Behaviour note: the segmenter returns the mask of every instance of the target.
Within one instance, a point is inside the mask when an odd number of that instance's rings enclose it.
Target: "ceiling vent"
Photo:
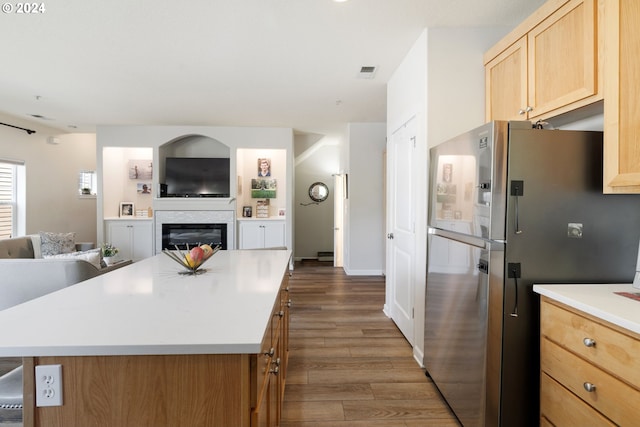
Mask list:
[[[376,67],[374,66],[362,66],[358,74],[359,79],[360,78],[367,79],[373,79],[375,76],[376,71]]]

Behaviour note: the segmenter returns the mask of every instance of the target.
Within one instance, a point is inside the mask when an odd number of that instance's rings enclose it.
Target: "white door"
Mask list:
[[[334,267],[343,267],[343,229],[344,207],[344,189],[345,181],[344,176],[340,174],[336,174],[334,177]]]
[[[408,341],[414,345],[414,301],[415,239],[415,199],[412,179],[415,167],[414,162],[415,157],[416,119],[412,119],[393,133],[387,145],[388,181],[387,210],[388,214],[387,241],[387,259],[386,264],[388,299],[390,315]]]

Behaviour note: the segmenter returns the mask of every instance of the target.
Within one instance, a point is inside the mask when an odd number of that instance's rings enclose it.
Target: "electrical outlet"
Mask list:
[[[58,364],[59,365],[39,365],[35,367],[36,399],[36,406],[40,407],[47,406],[62,406],[63,402],[62,385],[62,366]]]

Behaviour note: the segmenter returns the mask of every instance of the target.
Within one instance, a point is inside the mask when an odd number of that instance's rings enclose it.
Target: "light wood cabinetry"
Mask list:
[[[239,220],[239,249],[258,249],[286,247],[286,224],[285,220]]]
[[[640,405],[640,360],[637,356],[640,352],[640,336],[631,332],[542,296],[541,301],[541,425],[572,426],[588,425],[592,426],[637,425],[640,421],[637,409]]]
[[[604,88],[605,104],[604,115],[604,193],[640,193],[640,119],[639,107],[640,103],[640,41],[640,3],[636,0],[606,0],[606,18],[604,36],[605,49],[604,56],[606,78]]]
[[[288,276],[286,276],[281,287],[279,298],[273,310],[270,325],[263,341],[263,354],[258,355],[254,360],[258,369],[252,369],[256,376],[256,398],[252,406],[252,427],[274,427],[280,424],[286,377],[289,348],[289,308],[291,303],[289,299]]]
[[[589,104],[602,99],[600,61],[598,60],[599,44],[597,36],[599,17],[597,0],[550,0],[535,13],[485,54],[486,120],[535,119],[549,117]]]
[[[137,261],[153,256],[153,243],[152,220],[106,220],[106,240],[119,249],[119,255],[120,259]]]

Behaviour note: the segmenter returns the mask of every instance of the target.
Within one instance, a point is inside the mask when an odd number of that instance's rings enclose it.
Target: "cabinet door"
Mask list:
[[[108,240],[113,246],[117,247],[119,251],[118,255],[120,259],[128,260],[132,259],[133,253],[132,242],[131,238],[132,234],[132,226],[127,222],[110,222],[108,225]]]
[[[240,222],[240,231],[239,235],[240,241],[239,243],[240,249],[259,249],[264,247],[264,239],[263,222],[252,222],[249,221],[245,222]]]
[[[132,229],[131,243],[132,247],[130,259],[136,261],[147,258],[153,255],[152,240],[152,223],[149,221],[143,221],[132,224]]]
[[[269,222],[263,224],[264,236],[264,248],[282,247],[286,246],[285,241],[285,226],[284,222]]]
[[[496,120],[522,120],[526,118],[527,96],[527,37],[524,36],[485,65],[486,107],[485,113],[487,121]]]
[[[535,117],[556,109],[573,103],[596,94],[598,90],[597,83],[597,51],[596,20],[597,12],[595,0],[572,0],[528,32],[528,105],[532,107],[529,118]]]
[[[636,0],[611,0],[606,3],[605,44],[605,71],[607,78],[605,83],[604,136],[604,193],[640,193],[640,119],[638,108],[640,101],[640,89],[638,73],[640,69],[640,3]]]
[[[151,221],[142,221],[138,222],[128,221],[113,221],[108,223],[107,230],[107,238],[110,243],[119,249],[118,257],[123,260],[130,260],[137,261],[152,256],[152,226]]]

